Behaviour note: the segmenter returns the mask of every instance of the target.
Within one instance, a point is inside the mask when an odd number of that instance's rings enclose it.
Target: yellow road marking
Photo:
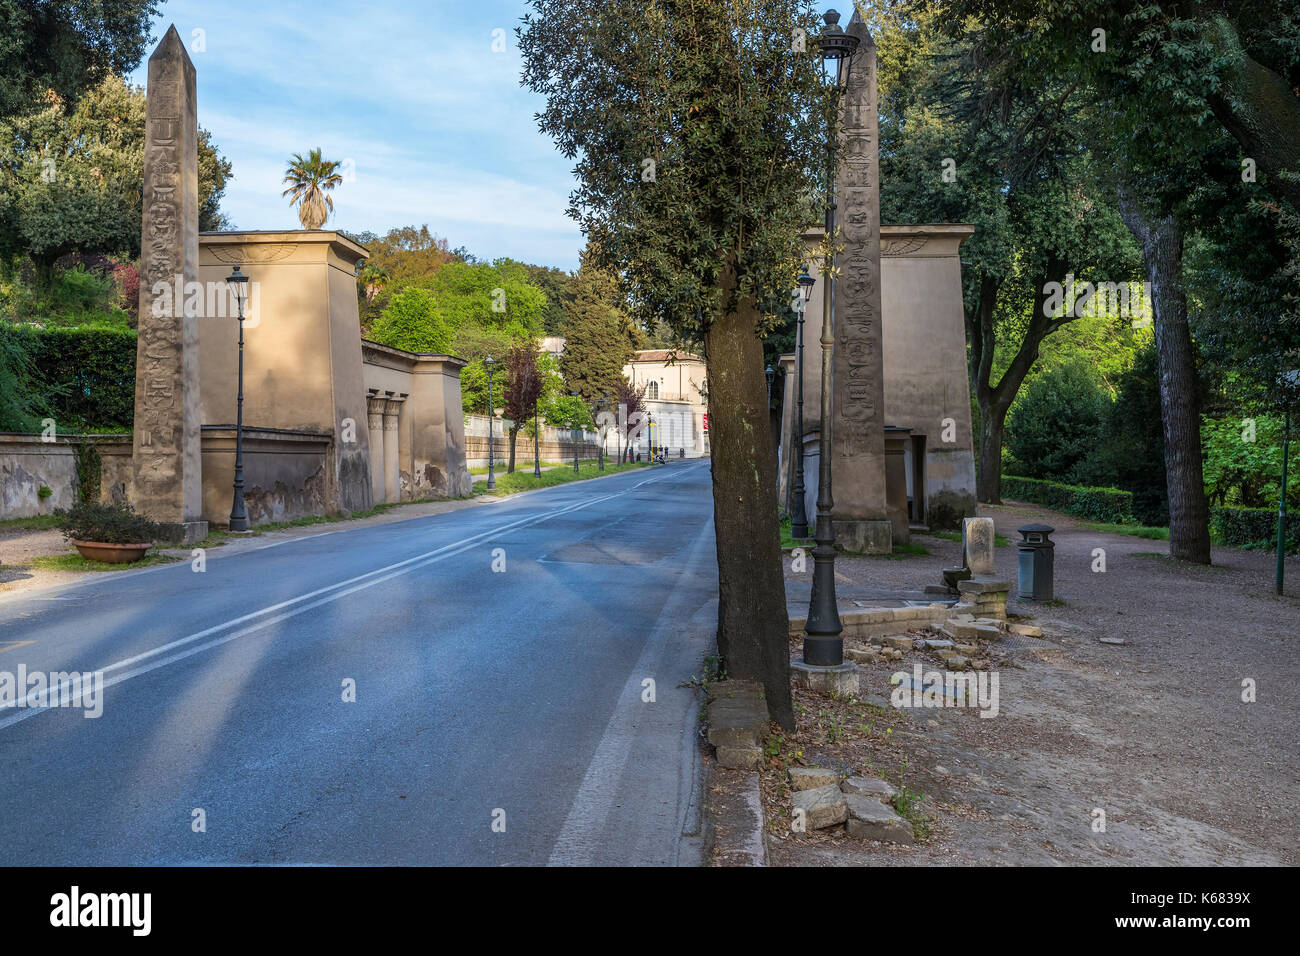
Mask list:
[[[25,641],[0,641],[0,653],[2,653],[24,646],[36,643],[35,639]]]

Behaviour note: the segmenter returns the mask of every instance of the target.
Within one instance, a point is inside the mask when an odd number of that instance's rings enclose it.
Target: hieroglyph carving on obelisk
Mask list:
[[[184,525],[184,538],[190,542],[206,535],[206,524],[202,522],[198,340],[198,314],[187,315],[186,300],[170,294],[178,284],[198,283],[198,218],[196,72],[174,25],[170,28],[148,62],[140,289],[133,450],[133,501],[137,509],[155,520]]]

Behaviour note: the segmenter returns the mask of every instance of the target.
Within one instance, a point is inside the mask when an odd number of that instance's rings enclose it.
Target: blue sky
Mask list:
[[[153,30],[155,43],[173,22],[189,48],[198,78],[198,120],[234,167],[222,208],[240,229],[300,228],[296,214],[280,196],[287,157],[320,146],[327,158],[348,162],[349,179],[334,191],[335,213],[325,227],[381,233],[395,226],[428,224],[431,230],[486,260],[502,256],[574,270],[584,239],[565,211],[574,184],[570,164],[538,130],[534,118],[543,101],[518,85],[521,65],[513,30],[525,10],[524,0],[378,0],[372,3],[286,0],[164,0]],[[494,29],[505,31],[505,52],[493,52]],[[129,80],[143,86],[147,75],[143,62]]]

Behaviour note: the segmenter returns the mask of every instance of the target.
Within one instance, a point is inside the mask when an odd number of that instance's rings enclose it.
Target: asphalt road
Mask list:
[[[0,865],[243,864],[691,864],[699,858],[694,693],[679,687],[712,651],[717,592],[708,462],[695,460],[548,489],[463,511],[285,541],[236,555],[211,549],[202,574],[181,562],[0,602],[0,672],[104,671],[103,714],[91,720],[78,707],[0,708]],[[344,701],[347,681],[355,681],[355,702]]]

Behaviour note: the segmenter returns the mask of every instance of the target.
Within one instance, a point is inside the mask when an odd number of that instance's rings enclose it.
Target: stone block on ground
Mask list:
[[[752,769],[758,766],[762,758],[762,749],[757,747],[735,747],[724,745],[716,746],[716,759],[719,766],[741,769]]]
[[[863,794],[849,794],[844,797],[848,819],[847,831],[853,838],[901,844],[914,844],[913,828],[909,822],[875,796]]]
[[[817,692],[843,696],[860,694],[860,679],[857,665],[850,661],[839,665],[829,666],[807,664],[801,659],[795,659],[790,665],[792,679],[796,685]]]
[[[790,782],[793,789],[797,791],[808,790],[828,786],[839,786],[839,775],[832,771],[820,768],[791,767],[788,771]]]
[[[859,664],[868,664],[878,662],[883,658],[878,650],[871,648],[847,648],[844,655],[851,660]]]
[[[872,796],[884,801],[889,801],[897,794],[896,789],[886,781],[878,779],[859,776],[851,776],[839,784],[843,793],[857,795]]]
[[[1011,633],[1019,636],[1041,638],[1043,637],[1043,631],[1041,627],[1032,625],[1012,622],[1007,625],[1007,630]]]
[[[807,829],[821,829],[843,823],[849,818],[847,798],[835,784],[811,789],[798,791],[792,794],[792,808],[798,817],[798,811],[802,810]]]
[[[915,639],[909,636],[904,635],[902,636],[888,636],[883,638],[884,643],[888,646],[895,649],[905,651],[909,651],[913,649]]]
[[[751,768],[758,765],[762,756],[762,742],[769,725],[767,709],[761,686],[751,681],[726,681],[709,683],[707,711],[708,739],[717,749],[716,757],[721,766]]]

